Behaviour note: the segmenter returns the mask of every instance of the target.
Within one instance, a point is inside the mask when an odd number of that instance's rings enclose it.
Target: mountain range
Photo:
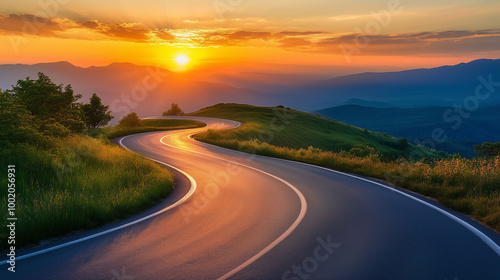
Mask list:
[[[499,89],[487,99],[480,102],[479,106],[500,105],[500,60],[481,59],[452,66],[445,66],[429,69],[418,69],[395,72],[373,73],[363,73],[339,77],[301,86],[294,91],[293,105],[299,105],[304,109],[311,111],[318,109],[318,99],[323,104],[323,108],[341,105],[353,98],[375,102],[389,103],[395,107],[407,107],[452,106],[456,104],[462,104],[467,97],[475,95],[477,87],[483,85],[485,80],[492,80]]]
[[[259,105],[267,105],[275,99],[273,94],[245,88],[238,88],[224,84],[212,82],[193,80],[187,75],[174,72],[161,68],[145,66],[139,66],[127,63],[114,63],[107,66],[82,68],[66,62],[56,62],[31,65],[18,64],[14,65],[0,65],[0,89],[9,89],[20,79],[30,78],[37,79],[37,73],[41,72],[50,77],[52,81],[58,84],[71,84],[76,94],[80,94],[84,97],[79,101],[87,103],[92,93],[96,93],[101,97],[104,104],[108,104],[115,118],[114,122],[124,115],[134,111],[143,116],[159,115],[169,107],[171,103],[178,103],[186,111],[193,111],[215,103],[228,102],[249,103]]]
[[[438,117],[433,111],[442,111],[444,107],[471,106],[465,102],[477,102],[471,105],[482,107],[500,105],[500,59],[482,59],[451,66],[445,66],[428,69],[418,69],[395,72],[363,73],[325,79],[318,76],[286,73],[276,74],[251,72],[231,73],[217,73],[205,76],[192,73],[173,72],[163,68],[136,65],[128,63],[115,63],[105,66],[78,67],[67,62],[43,63],[31,65],[21,64],[10,64],[0,65],[0,89],[10,89],[18,80],[28,77],[35,79],[38,72],[42,72],[59,84],[71,84],[77,94],[82,94],[81,102],[87,102],[92,93],[97,93],[102,99],[104,104],[109,104],[116,121],[126,114],[135,111],[142,117],[160,114],[169,107],[171,103],[177,103],[187,112],[218,103],[243,103],[270,106],[282,105],[305,111],[314,111],[344,105],[361,105],[372,109],[360,107],[344,107],[367,119],[375,118],[373,108],[391,108],[387,113],[397,120],[404,119],[406,115],[430,114],[428,118],[421,118],[421,125],[425,126]],[[339,115],[340,107],[333,116],[352,124],[403,136],[417,136],[388,129],[390,122],[384,127],[351,120],[344,115]],[[492,139],[490,131],[456,139],[479,141]],[[492,90],[487,98],[474,99],[477,87],[482,87],[480,93],[485,94],[487,89]],[[393,108],[430,108],[427,110],[413,111],[398,110]],[[487,115],[476,114],[483,116],[487,121]]]
[[[475,155],[473,145],[485,142],[495,142],[500,141],[500,105],[481,107],[462,115],[454,111],[452,107],[399,108],[379,108],[356,105],[344,105],[316,111],[320,115],[363,128],[374,131],[384,132],[397,137],[404,137],[414,144],[421,143],[429,147],[445,151],[451,154],[458,153],[469,158]],[[442,131],[442,136],[436,137],[435,131]]]

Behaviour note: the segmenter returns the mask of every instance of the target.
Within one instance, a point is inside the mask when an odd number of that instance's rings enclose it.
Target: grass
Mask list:
[[[35,244],[42,240],[67,234],[77,230],[90,229],[138,213],[158,203],[173,190],[173,175],[167,170],[153,162],[110,143],[108,139],[140,132],[199,127],[206,125],[201,122],[186,120],[147,119],[141,120],[142,126],[137,128],[109,127],[89,132],[98,138],[77,134],[61,139],[51,137],[51,145],[43,147],[33,144],[20,144],[0,149],[1,166],[16,165],[16,193],[17,205],[15,213],[18,220],[16,227],[16,247]],[[0,208],[7,210],[7,188],[0,188]],[[7,220],[3,218],[0,224],[2,233],[6,233]],[[7,176],[2,176],[0,182],[3,186],[7,186]],[[7,248],[7,242],[1,242],[0,246],[2,250]]]
[[[390,144],[392,138],[383,134],[368,132],[314,115],[290,110],[295,116],[286,127],[279,130],[273,129],[269,122],[276,116],[274,108],[232,104],[219,104],[193,113],[193,115],[231,119],[246,122],[242,126],[234,130],[222,131],[213,130],[194,136],[198,140],[232,149],[308,163],[341,171],[382,179],[399,186],[436,199],[443,205],[471,216],[500,232],[500,157],[489,159],[483,158],[465,159],[458,156],[450,157],[442,153],[415,146],[398,147],[394,142]],[[266,130],[271,131],[274,137],[268,142],[259,139],[259,133]],[[411,153],[422,153],[426,157],[412,158]],[[337,141],[337,143],[327,143],[327,141]]]
[[[109,139],[126,136],[127,135],[146,132],[157,131],[171,130],[176,129],[181,129],[196,128],[206,126],[202,122],[190,120],[164,119],[141,119],[141,126],[132,128],[125,127],[117,125],[118,126],[108,127],[101,130],[106,136]]]
[[[17,201],[16,216],[18,220],[16,230],[16,247],[36,243],[41,240],[66,234],[72,231],[91,228],[138,213],[156,204],[173,190],[173,175],[155,163],[111,144],[106,140],[97,139],[82,135],[76,135],[56,141],[50,150],[44,150],[21,143],[14,149],[0,151],[2,166],[16,164],[16,195]],[[1,209],[7,209],[6,188],[1,188],[0,203]],[[2,185],[7,186],[7,180],[4,175],[1,180]],[[2,232],[6,227],[6,219],[2,219]],[[5,242],[0,244],[4,250],[7,244]]]
[[[197,137],[207,140],[216,138],[219,140],[228,139],[235,139],[241,141],[256,139],[276,146],[293,148],[298,149],[312,146],[319,149],[337,152],[348,151],[362,153],[377,153],[386,158],[397,158],[401,156],[409,157],[413,155],[423,157],[445,157],[446,153],[431,150],[421,146],[410,145],[404,138],[396,138],[384,133],[372,132],[330,119],[324,118],[317,115],[280,107],[261,107],[239,104],[218,104],[190,114],[196,116],[203,116],[236,120],[244,124],[235,130],[215,131],[210,131]]]

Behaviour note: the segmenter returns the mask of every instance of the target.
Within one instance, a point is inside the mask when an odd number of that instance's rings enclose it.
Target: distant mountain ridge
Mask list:
[[[292,101],[296,101],[290,106],[299,105],[308,110],[319,110],[317,100],[322,100],[323,108],[342,105],[348,100],[352,98],[392,104],[396,107],[418,107],[441,106],[451,106],[455,103],[462,104],[465,98],[475,94],[476,88],[483,83],[477,78],[482,77],[487,81],[490,75],[494,82],[500,82],[500,59],[482,59],[451,66],[444,66],[427,69],[418,69],[395,72],[371,73],[363,73],[339,77],[299,87],[294,92],[296,96]],[[493,94],[486,100],[482,100],[481,106],[495,105],[500,104],[500,94]]]
[[[316,112],[325,117],[331,118],[355,126],[375,131],[384,132],[397,137],[405,137],[411,140],[420,139],[421,141],[428,140],[435,144],[437,149],[443,150],[449,153],[459,153],[468,157],[474,155],[473,145],[485,142],[495,142],[500,141],[500,105],[482,107],[469,114],[467,118],[460,118],[460,125],[458,125],[457,113],[450,113],[448,118],[443,116],[448,112],[452,112],[454,108],[444,107],[408,108],[378,108],[355,105],[344,105],[342,106],[327,108]],[[442,129],[448,139],[443,143],[432,139],[433,129]]]
[[[43,72],[58,84],[71,84],[76,92],[83,95],[82,102],[86,102],[93,92],[101,96],[105,104],[110,104],[114,116],[118,118],[131,111],[135,111],[141,116],[158,115],[172,103],[177,103],[187,112],[218,103],[245,103],[254,105],[269,106],[283,105],[305,111],[313,111],[348,104],[354,104],[372,107],[396,107],[413,108],[439,106],[446,107],[463,104],[467,97],[475,94],[476,89],[481,83],[477,77],[500,82],[500,60],[481,59],[452,66],[444,66],[435,68],[408,70],[396,72],[364,73],[349,75],[326,80],[317,81],[317,77],[302,77],[292,74],[273,74],[246,72],[235,74],[220,73],[205,77],[192,73],[176,73],[166,69],[135,65],[130,63],[115,63],[105,66],[77,67],[68,62],[42,63],[32,65],[16,64],[0,65],[0,89],[8,89],[20,79],[28,77],[35,79],[38,72]],[[480,106],[500,105],[500,94],[492,94],[489,98],[479,101]]]
[[[104,104],[108,104],[115,118],[114,122],[125,114],[135,111],[141,116],[159,115],[169,107],[171,103],[178,103],[186,112],[222,102],[233,102],[269,105],[275,101],[273,94],[261,92],[256,90],[238,88],[219,83],[191,80],[189,75],[172,72],[166,69],[147,66],[140,66],[129,63],[115,63],[105,66],[92,66],[86,68],[75,66],[68,62],[56,62],[54,63],[43,63],[31,65],[17,64],[0,65],[0,89],[10,89],[18,80],[27,78],[36,79],[38,72],[42,72],[51,78],[54,83],[67,85],[71,84],[76,93],[84,95],[80,102],[87,102],[94,91],[102,98]]]

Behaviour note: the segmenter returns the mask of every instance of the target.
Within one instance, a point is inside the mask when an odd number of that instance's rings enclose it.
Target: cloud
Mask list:
[[[139,42],[147,42],[150,38],[147,34],[151,31],[140,24],[128,24],[122,23],[124,24],[101,24],[95,29],[99,32],[110,37],[118,38],[131,40]]]
[[[227,34],[225,34],[225,37],[230,40],[254,40],[258,39],[265,40],[269,40],[278,36],[277,34],[268,32],[264,32],[244,31],[238,31],[233,33]]]
[[[361,55],[405,55],[467,53],[495,51],[500,50],[500,30],[449,30],[437,32],[422,32],[366,36],[354,33],[346,34],[335,34],[322,31],[299,31],[291,30],[265,31],[245,30],[245,24],[227,27],[213,26],[192,26],[188,28],[162,29],[138,23],[107,23],[96,20],[77,21],[65,18],[42,18],[29,14],[0,14],[0,35],[12,35],[82,39],[89,40],[116,40],[177,46],[200,47],[222,47],[226,46],[283,48],[288,50],[313,52],[342,54],[341,46],[348,46],[358,50]],[[201,24],[196,20],[184,20],[189,24]],[[255,22],[261,19],[244,19]]]
[[[408,55],[431,54],[465,53],[495,51],[499,50],[500,42],[500,30],[479,30],[477,31],[449,30],[438,32],[427,32],[400,34],[364,36],[363,34],[349,34],[336,37],[327,38],[316,42],[315,46],[311,48],[312,51],[338,53],[341,46],[356,49],[367,55]]]
[[[309,47],[313,45],[313,43],[307,40],[299,38],[288,38],[280,41],[280,47],[285,48],[300,48]]]
[[[64,21],[59,21],[54,19],[44,18],[29,14],[8,14],[6,15],[0,15],[0,32],[16,35],[44,36],[47,37],[56,37],[57,33],[65,29],[63,25]]]
[[[98,21],[96,20],[90,20],[88,21],[82,22],[80,25],[83,27],[91,29],[96,29],[99,25]]]
[[[349,15],[342,15],[331,17],[328,18],[328,19],[336,21],[341,21],[354,20],[371,16],[372,15],[360,14],[351,14]]]
[[[294,31],[283,31],[279,33],[288,36],[304,36],[313,35],[328,34],[327,32],[311,31],[300,32]]]
[[[96,20],[91,20],[80,22],[68,19],[53,18],[55,19],[38,17],[31,14],[8,14],[6,15],[0,15],[0,34],[28,36],[48,37],[71,38],[70,31],[81,29],[103,34],[112,39],[116,39],[120,40],[124,39],[139,42],[148,42],[150,39],[150,35],[151,30],[142,24],[134,23],[124,23],[116,24],[102,23]],[[167,38],[167,34],[162,34],[161,38]]]

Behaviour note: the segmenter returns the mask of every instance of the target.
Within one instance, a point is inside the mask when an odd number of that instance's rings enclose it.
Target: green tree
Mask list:
[[[103,105],[99,96],[95,92],[90,99],[90,103],[82,105],[81,107],[84,117],[84,121],[87,128],[91,128],[93,129],[101,127],[106,125],[114,118],[111,114],[111,112],[108,112],[109,106]]]
[[[491,157],[500,156],[500,142],[493,143],[489,142],[487,142],[480,145],[474,145],[474,149],[476,153],[480,156],[487,157]]]
[[[39,139],[39,134],[34,125],[34,118],[24,106],[16,103],[10,94],[0,90],[0,143],[0,147],[5,148],[7,143],[11,143],[13,144],[23,142],[30,142]]]
[[[78,132],[84,129],[84,123],[82,119],[80,105],[76,101],[81,98],[81,95],[75,95],[70,84],[63,88],[63,85],[57,85],[52,82],[49,77],[42,73],[38,73],[38,80],[32,80],[28,78],[18,81],[16,86],[13,86],[13,89],[8,91],[16,102],[25,106],[26,108],[40,125],[40,130],[45,132],[58,127],[62,126],[73,132]]]
[[[125,116],[119,121],[119,125],[131,128],[141,126],[141,124],[140,120],[138,116],[135,112],[133,112]]]
[[[171,108],[164,112],[163,111],[163,116],[177,116],[184,115],[184,111],[180,108],[178,104],[174,103],[172,103],[171,106]]]

